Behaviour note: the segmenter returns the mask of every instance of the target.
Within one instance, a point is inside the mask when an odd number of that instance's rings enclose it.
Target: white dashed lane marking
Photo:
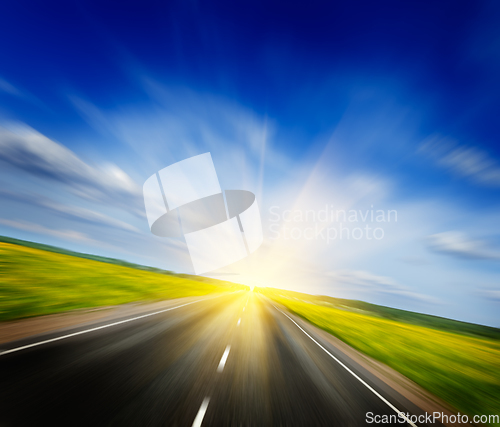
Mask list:
[[[223,354],[217,369],[217,372],[222,372],[226,363],[230,350],[230,345],[228,345],[225,350]]]
[[[207,410],[210,399],[209,397],[206,397],[203,401],[192,425],[192,427],[200,427],[202,424],[203,419]]]

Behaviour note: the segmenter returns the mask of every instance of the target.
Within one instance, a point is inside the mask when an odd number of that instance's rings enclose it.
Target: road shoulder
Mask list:
[[[0,322],[0,344],[3,344],[27,338],[33,338],[57,332],[63,333],[76,328],[91,327],[97,324],[116,321],[116,320],[155,311],[160,310],[184,303],[204,298],[204,296],[198,296],[158,301],[150,302],[152,301],[137,302],[115,306],[97,307],[86,309],[76,310],[43,316],[4,322]]]
[[[339,352],[356,363],[371,374],[382,383],[396,392],[423,411],[429,413],[438,412],[447,415],[457,414],[457,411],[451,406],[395,370],[384,364],[360,352],[334,336],[312,324],[300,317],[290,312],[284,307],[274,302],[271,303],[277,306],[286,313],[309,334],[316,339],[321,342],[327,343]]]

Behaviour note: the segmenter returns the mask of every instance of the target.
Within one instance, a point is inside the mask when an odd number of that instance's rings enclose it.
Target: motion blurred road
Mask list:
[[[392,405],[402,412],[419,415],[422,411],[361,367],[315,333],[314,328],[276,307],[262,295],[251,292],[237,292],[232,294],[205,297],[178,308],[81,334],[0,355],[0,426],[94,426],[99,425],[132,426],[358,426],[366,424],[366,413],[395,415]],[[53,334],[2,345],[0,351],[13,349],[60,336]],[[183,305],[181,300],[171,307]]]

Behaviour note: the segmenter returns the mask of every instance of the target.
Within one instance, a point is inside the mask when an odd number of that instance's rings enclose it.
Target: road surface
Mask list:
[[[167,311],[150,313],[140,318],[136,316],[73,331],[17,341],[0,346],[0,426],[282,426],[361,426],[366,424],[366,413],[396,415],[396,411],[419,415],[423,412],[320,337],[298,319],[276,307],[267,299],[250,291],[192,300],[185,306],[180,300]]]

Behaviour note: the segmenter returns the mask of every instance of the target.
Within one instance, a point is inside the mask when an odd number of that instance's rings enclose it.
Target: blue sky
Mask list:
[[[296,2],[175,2],[11,2],[2,9],[0,60],[0,234],[42,242],[184,272],[193,271],[183,240],[160,239],[149,232],[141,192],[144,181],[159,169],[191,156],[210,151],[223,189],[243,188],[257,193],[266,241],[252,259],[212,275],[242,282],[358,299],[500,327],[500,148],[498,129],[500,102],[500,8],[497,2]],[[327,241],[319,235],[310,240],[303,235],[309,226],[327,230],[340,227],[339,221],[290,221],[284,211],[317,213],[326,207],[332,210],[396,210],[398,218],[390,223],[345,223],[349,227],[381,226],[385,237]],[[286,231],[294,229],[297,239],[286,238]]]

